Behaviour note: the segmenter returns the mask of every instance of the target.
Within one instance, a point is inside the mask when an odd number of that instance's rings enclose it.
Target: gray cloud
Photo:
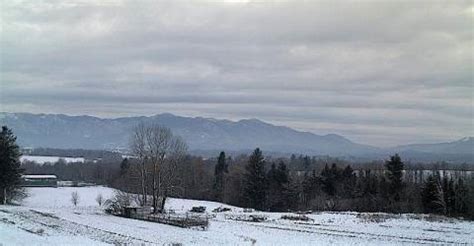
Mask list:
[[[380,145],[391,145],[408,142],[431,142],[454,139],[473,134],[473,60],[472,17],[474,6],[468,1],[447,2],[439,1],[421,2],[403,1],[382,2],[322,1],[305,1],[241,3],[170,1],[110,1],[22,2],[2,1],[0,21],[0,111],[9,111],[86,114],[110,117],[168,112],[185,115],[237,119],[254,117],[271,122],[317,133],[339,133],[359,142]]]

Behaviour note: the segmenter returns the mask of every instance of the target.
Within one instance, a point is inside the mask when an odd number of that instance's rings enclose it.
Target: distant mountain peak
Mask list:
[[[164,112],[166,113],[161,113],[156,115],[156,116],[167,117],[178,117],[175,115],[170,113]]]
[[[236,121],[223,120],[211,118],[177,116],[170,113],[163,113],[148,117],[125,117],[113,119],[105,119],[88,116],[74,116],[43,114],[39,115],[31,114],[12,114],[1,119],[0,122],[12,127],[21,145],[39,147],[100,149],[127,148],[130,135],[134,126],[140,122],[155,122],[164,126],[171,128],[174,133],[184,138],[188,144],[191,150],[240,150],[260,147],[267,151],[286,153],[300,153],[316,155],[323,154],[342,155],[373,151],[374,147],[353,143],[341,136],[334,134],[322,136],[307,132],[298,131],[284,126],[278,126],[253,118]]]
[[[171,129],[173,133],[184,138],[188,144],[191,151],[203,151],[207,153],[217,153],[222,150],[235,152],[247,151],[259,146],[262,150],[274,153],[342,156],[352,158],[366,157],[375,158],[384,158],[392,153],[400,153],[402,157],[417,156],[436,161],[455,159],[473,163],[474,137],[466,137],[453,142],[448,142],[436,144],[413,144],[384,149],[356,143],[340,135],[334,134],[319,135],[309,132],[298,131],[288,127],[275,125],[253,118],[236,121],[210,118],[177,116],[170,113],[165,113],[149,116],[124,117],[112,119],[107,119],[90,116],[71,116],[60,114],[0,113],[0,125],[6,125],[12,128],[21,146],[40,147],[87,149],[110,149],[127,148],[132,130],[139,122],[150,123],[157,123]],[[450,159],[442,159],[443,155]]]
[[[247,123],[254,124],[267,125],[271,125],[267,123],[255,118],[250,118],[248,119],[242,119],[237,122],[238,123]]]
[[[330,139],[336,140],[338,141],[351,142],[351,143],[353,142],[348,139],[340,135],[336,134],[332,134],[334,133],[330,134],[327,134],[322,137],[324,137]]]
[[[466,137],[462,138],[456,141],[459,142],[469,142],[474,141],[474,137]]]

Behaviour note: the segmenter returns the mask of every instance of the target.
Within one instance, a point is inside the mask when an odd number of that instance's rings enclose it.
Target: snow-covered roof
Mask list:
[[[55,179],[58,177],[55,175],[22,175],[22,178],[31,179]]]

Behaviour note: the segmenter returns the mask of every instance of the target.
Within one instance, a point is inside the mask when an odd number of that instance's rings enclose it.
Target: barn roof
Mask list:
[[[55,175],[22,175],[22,178],[31,179],[55,179],[58,177]]]

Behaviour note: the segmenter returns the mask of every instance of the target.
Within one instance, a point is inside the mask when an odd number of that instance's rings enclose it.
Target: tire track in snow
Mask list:
[[[447,244],[466,245],[470,243],[435,239],[425,238],[418,238],[401,236],[381,234],[343,230],[324,228],[320,227],[325,225],[318,225],[306,223],[299,223],[295,222],[296,227],[292,227],[291,225],[274,223],[276,224],[271,225],[267,222],[255,223],[250,222],[232,221],[235,222],[250,225],[255,227],[272,229],[277,230],[292,231],[306,233],[311,233],[330,236],[343,237],[357,238],[371,240],[388,240],[403,243],[428,244],[440,244],[442,245]],[[226,222],[226,220],[218,220],[222,222]]]
[[[40,225],[48,228],[60,234],[65,233],[72,235],[79,235],[91,238],[91,239],[111,244],[117,244],[121,245],[126,244],[155,244],[152,242],[131,236],[118,233],[71,221],[60,218],[52,214],[29,209],[31,210],[19,210],[9,211],[8,215],[15,217],[19,217],[20,221],[16,220],[21,228],[21,224],[30,224],[26,227],[31,227],[32,224]]]
[[[314,228],[319,230],[330,231],[346,233],[349,233],[357,236],[360,235],[365,235],[376,238],[385,238],[389,239],[389,240],[394,238],[397,239],[407,240],[410,242],[422,244],[430,244],[434,243],[445,244],[468,244],[466,243],[456,242],[452,241],[435,239],[429,238],[418,238],[403,236],[392,235],[384,234],[380,234],[365,232],[349,231],[333,229],[325,228],[320,227],[323,225],[317,225],[306,223],[296,223],[294,224],[298,224],[304,228],[310,228],[308,229]]]

